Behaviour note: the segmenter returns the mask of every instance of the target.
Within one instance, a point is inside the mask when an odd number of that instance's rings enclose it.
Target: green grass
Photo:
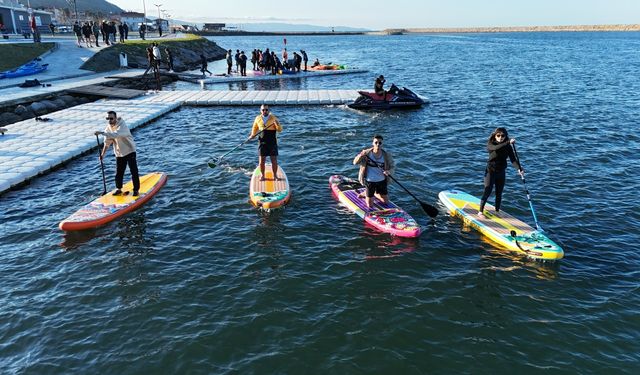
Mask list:
[[[0,44],[0,56],[4,56],[0,60],[0,71],[11,70],[16,68],[28,62],[50,50],[55,46],[55,43],[22,43],[18,44]]]

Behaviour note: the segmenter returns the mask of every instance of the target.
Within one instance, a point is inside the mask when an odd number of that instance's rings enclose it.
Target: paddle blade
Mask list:
[[[211,168],[215,168],[217,165],[217,163],[212,161],[210,162],[208,162],[208,167]]]
[[[435,207],[426,203],[422,202],[420,202],[420,204],[423,209],[430,217],[435,218],[438,214],[438,209]]]

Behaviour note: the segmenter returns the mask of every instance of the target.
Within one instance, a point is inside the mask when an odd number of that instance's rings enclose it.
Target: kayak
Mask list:
[[[452,215],[461,217],[465,223],[474,228],[494,242],[508,249],[525,255],[533,259],[554,261],[563,258],[564,254],[563,249],[545,235],[520,220],[501,210],[497,215],[495,211],[495,207],[488,204],[485,205],[485,218],[478,216],[480,199],[476,197],[458,190],[441,191],[438,198],[449,210]]]
[[[274,179],[271,163],[265,163],[265,180],[261,181],[261,174],[259,164],[255,169],[251,177],[249,191],[250,200],[253,205],[265,209],[270,209],[279,207],[285,205],[289,200],[291,196],[291,192],[288,180],[283,168],[279,165],[277,172],[278,181]]]
[[[14,70],[6,71],[0,73],[0,78],[12,78],[31,75],[40,73],[46,70],[49,64],[38,65],[40,64],[28,64],[20,67]]]
[[[391,202],[386,204],[374,197],[373,200],[373,207],[368,208],[364,197],[359,197],[360,193],[366,192],[366,188],[357,181],[350,178],[339,175],[334,175],[329,178],[329,184],[333,194],[336,199],[350,210],[365,220],[365,222],[371,225],[381,232],[389,233],[396,236],[414,238],[420,236],[421,232],[421,227],[408,213]]]
[[[140,177],[140,185],[139,196],[132,196],[133,183],[129,181],[122,188],[123,194],[118,196],[113,195],[116,189],[98,198],[84,206],[60,223],[59,228],[65,231],[74,231],[95,228],[106,224],[134,210],[141,206],[153,197],[167,181],[167,174],[155,172]]]

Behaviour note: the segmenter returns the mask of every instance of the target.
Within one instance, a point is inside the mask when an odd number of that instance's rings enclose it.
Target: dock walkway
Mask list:
[[[105,122],[104,118],[107,111],[115,109],[124,118],[131,129],[153,121],[168,112],[176,109],[183,105],[203,106],[232,105],[236,106],[268,104],[273,105],[336,105],[351,103],[358,95],[356,90],[284,90],[280,91],[169,91],[157,93],[149,92],[142,96],[130,100],[104,99],[51,113],[46,116],[52,120],[47,122],[37,122],[33,119],[23,121],[5,126],[7,133],[0,136],[0,194],[33,178],[46,173],[57,166],[97,147],[94,131],[103,129]]]

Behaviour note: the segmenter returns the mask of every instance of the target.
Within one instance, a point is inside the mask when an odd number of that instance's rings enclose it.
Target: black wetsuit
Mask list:
[[[498,212],[501,206],[502,194],[506,179],[507,157],[509,158],[512,164],[516,169],[520,170],[521,168],[515,157],[513,150],[508,138],[504,141],[499,143],[495,141],[490,141],[487,145],[487,150],[489,153],[489,159],[485,170],[484,179],[484,191],[481,199],[479,211],[483,212],[485,204],[491,193],[495,184],[495,208]]]

